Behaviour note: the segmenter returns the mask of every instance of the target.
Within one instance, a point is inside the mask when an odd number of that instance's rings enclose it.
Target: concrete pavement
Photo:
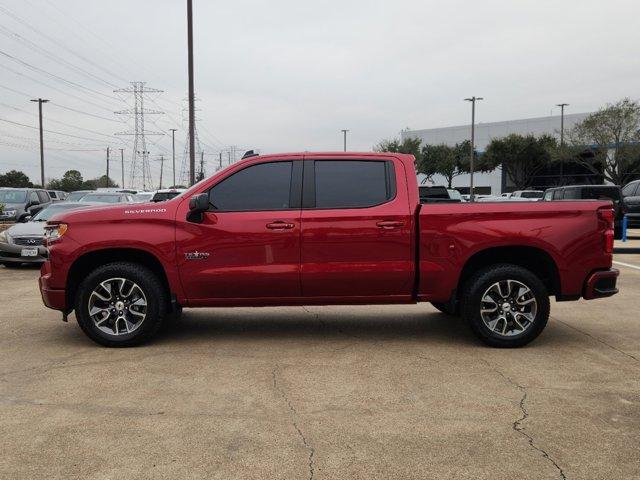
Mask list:
[[[461,321],[441,315],[429,305],[401,306],[185,310],[184,319],[147,346],[131,349],[105,349],[84,337],[72,316],[68,325],[41,304],[36,285],[37,269],[0,270],[0,479],[154,479],[158,478],[271,479],[627,479],[640,478],[640,270],[620,265],[620,294],[610,299],[552,304],[552,317],[545,332],[529,347],[513,350],[490,349],[479,344]],[[618,255],[615,260],[640,267],[640,255]]]

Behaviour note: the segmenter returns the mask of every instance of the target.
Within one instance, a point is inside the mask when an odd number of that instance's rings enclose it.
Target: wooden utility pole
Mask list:
[[[45,188],[44,158],[43,137],[43,123],[42,104],[47,102],[50,100],[39,98],[37,99],[33,99],[30,101],[38,103],[39,113],[39,129],[40,151],[41,175],[41,187]]]

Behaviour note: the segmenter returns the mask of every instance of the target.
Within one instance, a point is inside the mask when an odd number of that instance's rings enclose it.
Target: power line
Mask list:
[[[57,80],[77,88],[83,89],[95,95],[99,95],[108,98],[112,100],[121,100],[116,97],[106,94],[85,86],[73,81],[69,80],[47,71],[39,67],[37,67],[6,52],[0,49],[0,55],[28,68],[36,72],[44,74],[49,76]]]
[[[51,119],[47,119],[49,121],[75,129],[87,131],[90,133],[92,133],[110,138],[110,139],[117,140],[111,135],[105,134],[100,132],[82,127],[79,127],[59,120]],[[31,116],[38,116],[33,113],[15,106],[8,105],[0,102],[0,105],[4,105],[4,106],[27,114]],[[121,139],[117,139],[118,141],[122,141]]]
[[[41,85],[59,92],[65,95],[76,99],[84,103],[89,104],[101,109],[112,113],[114,109],[93,102],[81,97],[63,90],[55,86],[50,85],[38,79],[36,79],[5,65],[1,65],[3,69],[8,70],[17,75],[21,76]]]
[[[4,12],[8,16],[25,27],[51,42],[58,46],[60,48],[66,51],[85,62],[112,76],[120,81],[126,81],[126,79],[122,78],[106,69],[101,65],[75,52],[62,43],[32,26],[31,22],[27,22],[4,7],[0,5],[0,11]],[[84,40],[82,37],[78,36],[79,40]],[[68,19],[69,15],[65,15]],[[74,32],[71,28],[70,32]]]
[[[85,137],[70,134],[46,129],[42,131],[49,133],[66,136],[76,138],[93,141],[101,141],[96,139]],[[27,128],[38,129],[38,127],[36,127],[5,119],[0,118],[0,121],[8,123]],[[114,141],[119,139],[113,138]]]
[[[96,75],[72,63],[40,46],[8,28],[4,26],[0,25],[0,33],[3,33],[6,37],[10,38],[28,48],[39,53],[47,58],[51,59],[73,71],[78,72],[82,75],[94,81],[100,82],[112,88],[117,85],[111,83]]]

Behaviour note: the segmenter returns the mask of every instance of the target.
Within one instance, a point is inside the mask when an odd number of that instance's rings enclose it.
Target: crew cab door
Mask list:
[[[190,305],[206,305],[246,299],[248,304],[257,299],[273,299],[300,298],[300,207],[302,162],[300,158],[288,157],[285,159],[251,163],[221,179],[209,190],[210,210],[204,213],[201,223],[193,223],[184,218],[177,218],[176,242],[180,277]]]
[[[388,300],[410,298],[414,271],[413,254],[412,219],[403,163],[391,156],[388,161],[377,157],[367,158],[365,154],[362,158],[331,156],[305,157],[304,166],[302,225],[302,293],[304,297],[335,297],[337,301],[345,301],[345,297],[351,297],[356,301]]]

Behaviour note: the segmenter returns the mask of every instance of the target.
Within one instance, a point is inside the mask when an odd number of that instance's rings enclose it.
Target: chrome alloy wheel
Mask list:
[[[522,333],[530,327],[535,320],[537,311],[537,302],[534,294],[531,289],[520,281],[510,279],[493,283],[484,293],[482,297],[480,313],[485,326],[491,331],[502,336],[514,336]]]
[[[145,320],[147,312],[147,300],[143,291],[137,284],[130,280],[122,278],[111,278],[100,283],[92,292],[88,301],[89,316],[99,330],[110,335],[123,335],[131,333],[138,329]]]

